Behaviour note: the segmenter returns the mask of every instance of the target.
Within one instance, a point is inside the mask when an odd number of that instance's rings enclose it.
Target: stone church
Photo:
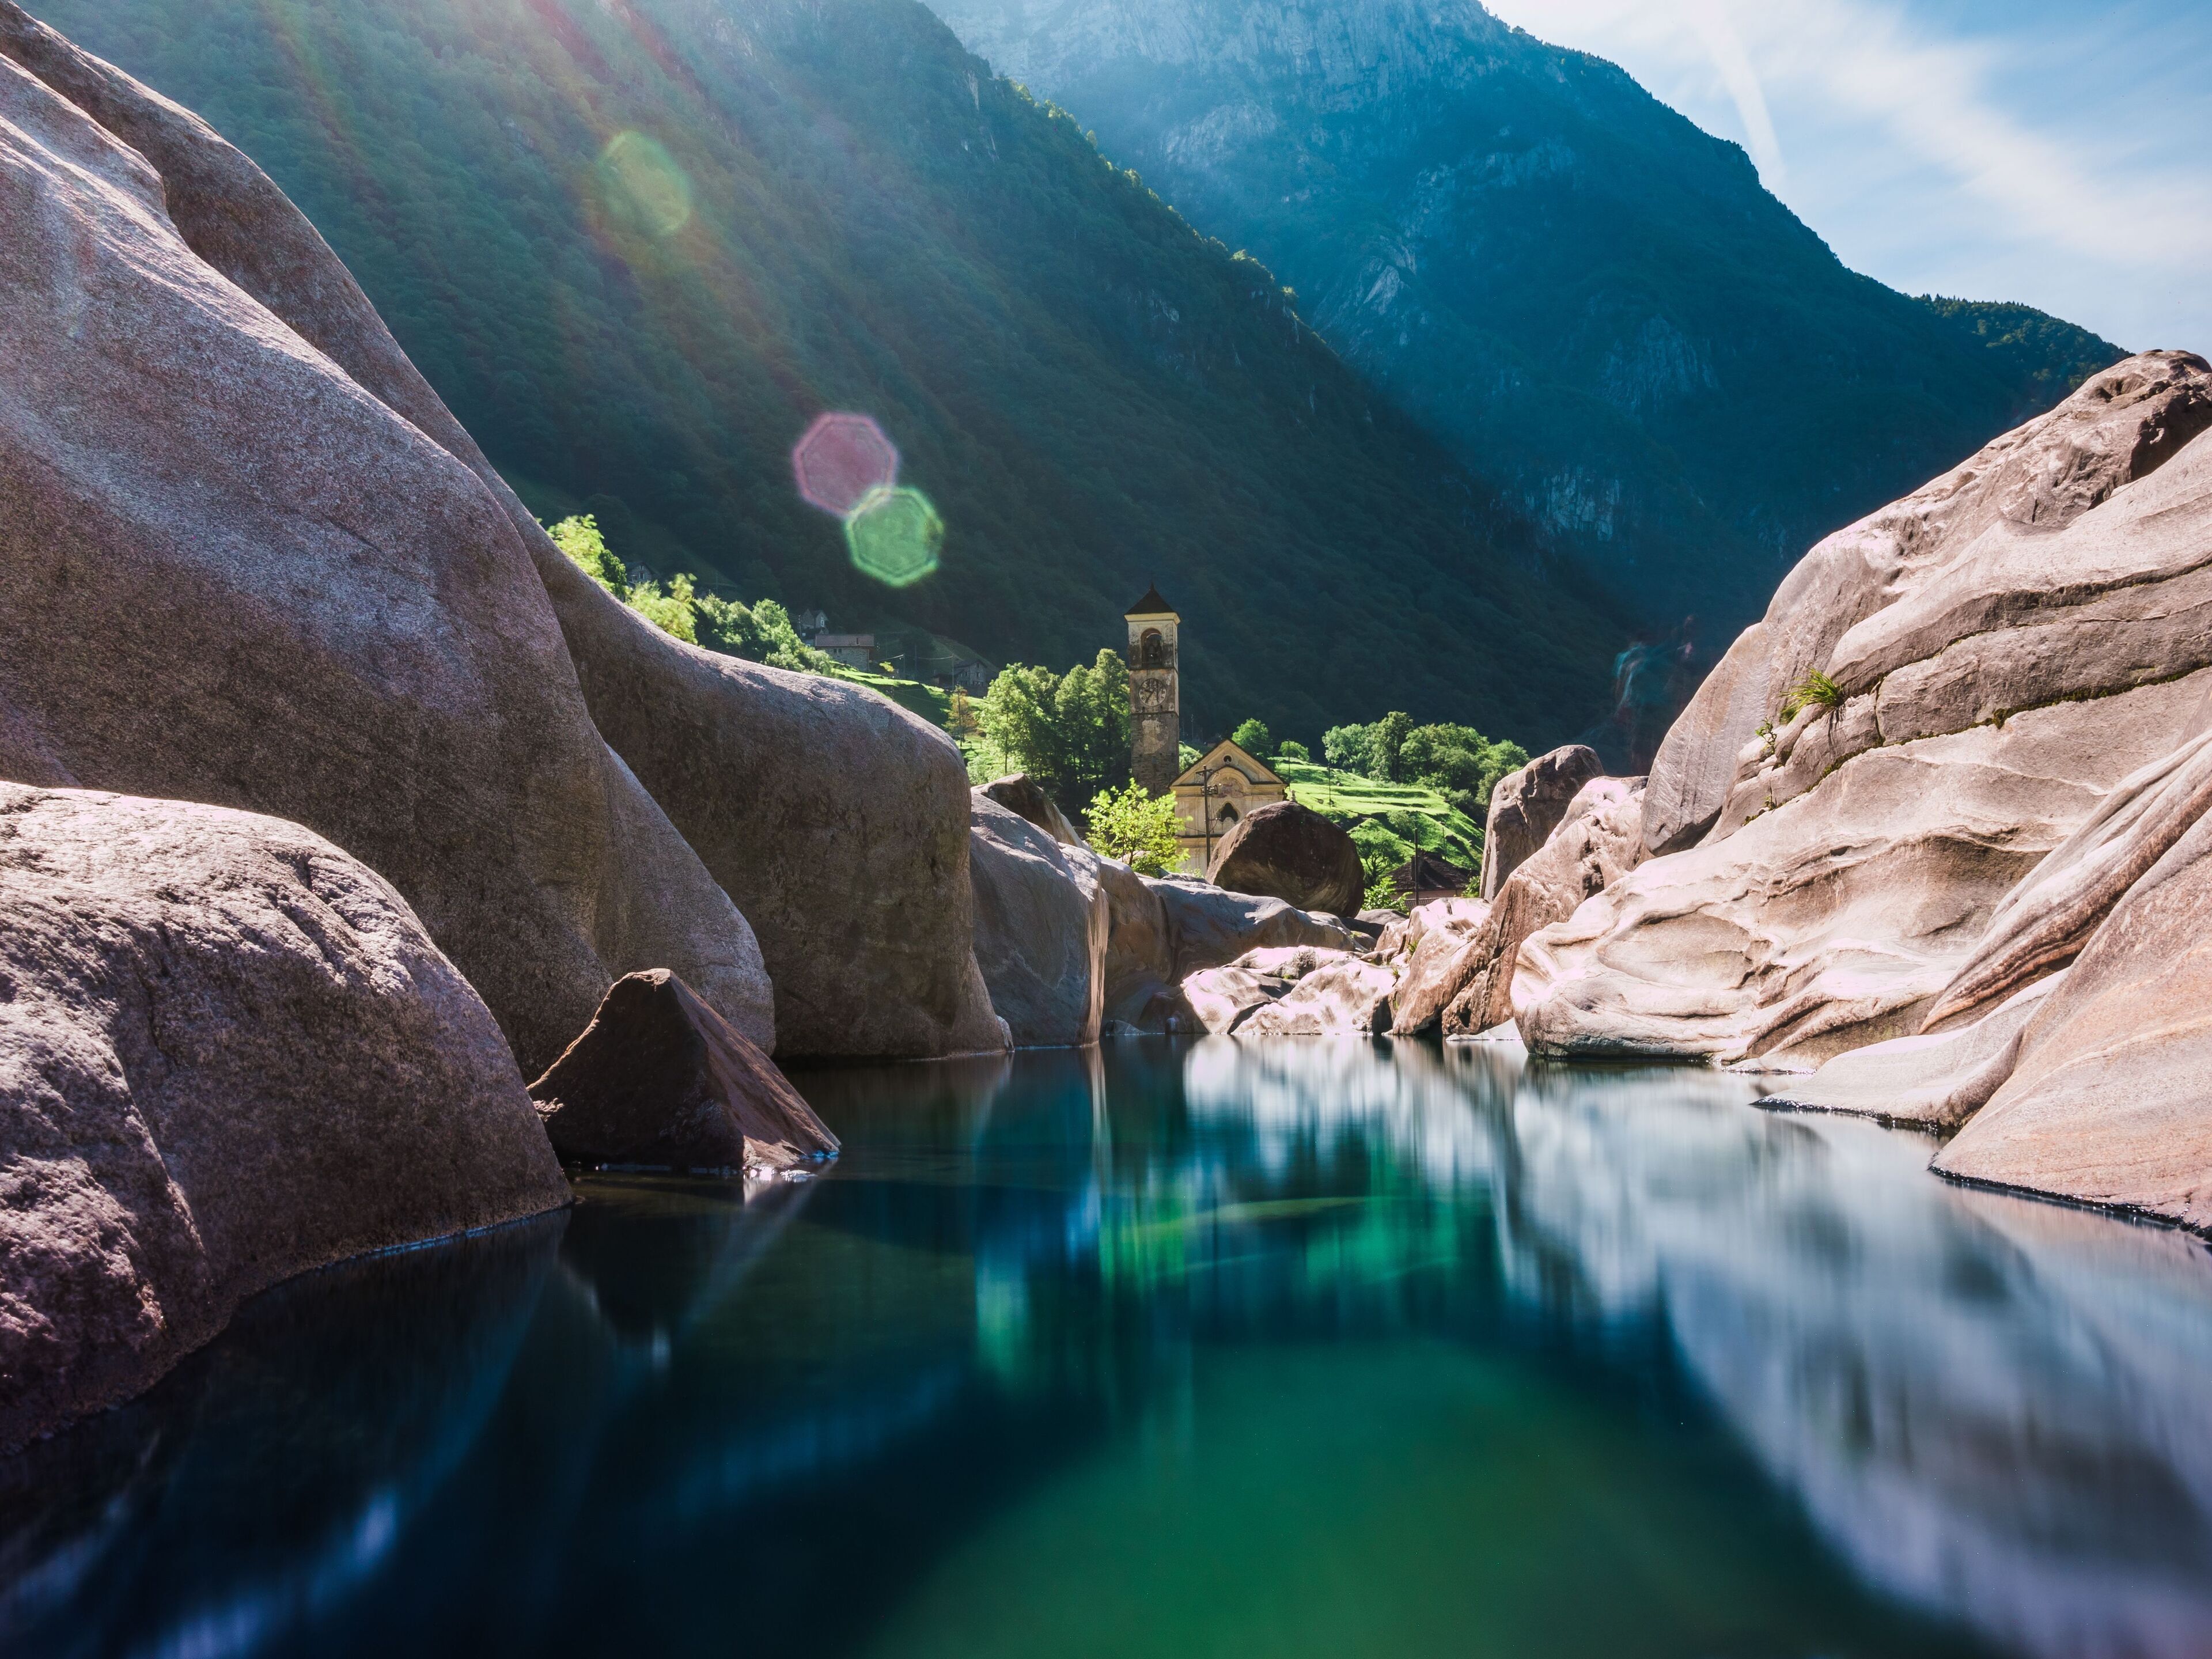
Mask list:
[[[1132,709],[1132,770],[1135,780],[1152,796],[1173,794],[1176,806],[1181,872],[1203,876],[1219,841],[1255,807],[1287,799],[1286,785],[1270,768],[1230,739],[1222,739],[1188,769],[1180,761],[1179,617],[1153,585],[1127,613]]]

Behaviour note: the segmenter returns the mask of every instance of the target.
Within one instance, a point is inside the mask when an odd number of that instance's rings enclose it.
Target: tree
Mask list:
[[[1151,797],[1133,781],[1120,790],[1101,790],[1085,815],[1088,839],[1102,854],[1125,861],[1141,875],[1166,875],[1178,863],[1177,823],[1173,797]]]
[[[625,604],[669,634],[689,643],[699,644],[695,607],[695,592],[691,577],[680,573],[672,578],[665,593],[656,581],[629,586],[623,595]]]
[[[956,687],[952,692],[946,720],[946,729],[957,738],[971,738],[980,731],[980,722],[974,703],[964,688]]]
[[[1128,776],[1130,727],[1127,667],[1120,653],[1103,648],[1091,665],[1076,666],[1060,675],[1042,666],[1011,665],[995,678],[977,714],[981,734],[1002,749],[1008,761],[1030,774],[1065,811],[1074,811],[1101,790],[1120,783]]]
[[[1279,745],[1275,757],[1278,761],[1309,762],[1310,758],[1310,751],[1306,745],[1295,740],[1285,739]]]
[[[572,515],[548,526],[548,534],[558,548],[594,581],[617,598],[624,598],[629,586],[626,565],[610,550],[593,515]]]
[[[1509,740],[1491,740],[1470,726],[1438,724],[1416,727],[1407,733],[1401,750],[1401,766],[1408,778],[1443,793],[1455,806],[1480,823],[1486,817],[1492,791],[1498,779],[1528,763],[1526,750]]]
[[[1328,729],[1323,737],[1323,755],[1328,765],[1362,775],[1370,775],[1372,763],[1372,728],[1363,725],[1346,725]]]
[[[1409,715],[1402,711],[1394,711],[1387,714],[1371,728],[1370,754],[1376,776],[1389,781],[1404,781],[1402,748],[1413,725]]]
[[[1235,728],[1231,739],[1248,753],[1256,757],[1266,758],[1271,754],[1273,748],[1271,735],[1267,726],[1256,718],[1246,720]]]

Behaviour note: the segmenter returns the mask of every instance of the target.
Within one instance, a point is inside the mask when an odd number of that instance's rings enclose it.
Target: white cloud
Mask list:
[[[2112,15],[2063,21],[1992,5],[1978,34],[1940,29],[1888,0],[1492,0],[1498,15],[1540,37],[1608,56],[1707,129],[1745,142],[1766,182],[1856,266],[1895,285],[2027,300],[2130,342],[2212,345],[2212,172],[2204,106],[2175,106],[2168,88],[2150,93],[2150,72],[2173,53],[2203,49],[2204,30],[2169,13],[2139,12],[2130,24],[2140,38],[2115,40]],[[2115,72],[2092,76],[2082,66],[2094,43]]]

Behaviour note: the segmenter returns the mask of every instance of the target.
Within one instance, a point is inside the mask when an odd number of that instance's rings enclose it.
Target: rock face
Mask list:
[[[1709,806],[1717,816],[1696,848],[1650,861],[1581,915],[1528,943],[1514,1006],[1532,1051],[1558,1054],[1679,1054],[1796,1067],[1920,1029],[1995,921],[2000,902],[2138,769],[2160,764],[2190,736],[2212,678],[2212,372],[2200,359],[2166,352],[2130,360],[1934,485],[1814,550],[1778,597],[1768,622],[1750,631],[1678,728],[1695,736],[1742,724],[1742,706],[1722,718],[1722,695],[1817,667],[1821,696],[1735,757],[1724,793],[1670,735],[1670,799],[1646,811],[1646,841],[1680,840]],[[1942,1014],[1957,1018],[2002,998],[2080,945],[2083,921],[2131,874],[2085,846],[2072,898],[2045,915],[2045,932],[2002,943]]]
[[[837,1152],[839,1142],[763,1053],[714,1012],[675,974],[661,969],[626,975],[611,988],[591,1023],[546,1073],[530,1086],[553,1149],[563,1161],[691,1170],[787,1169]]]
[[[256,167],[198,121],[0,2],[0,774],[39,784],[94,786],[252,809],[308,825],[384,873],[485,999],[525,1066],[541,1067],[585,1022],[617,972],[670,964],[755,1041],[775,1042],[769,988],[752,930],[594,726],[510,498],[401,353],[321,240]]]
[[[1396,980],[1389,968],[1348,956],[1301,977],[1285,996],[1259,1009],[1237,1027],[1237,1035],[1249,1036],[1372,1036],[1388,1030],[1390,1022],[1390,1002]]]
[[[1073,846],[1086,845],[1060,810],[1037,782],[1027,775],[1019,773],[997,779],[981,787],[981,793],[991,800],[1035,825],[1061,843]]]
[[[1508,877],[1549,840],[1584,784],[1602,775],[1603,768],[1595,750],[1576,744],[1552,750],[1498,781],[1492,791],[1486,828],[1480,891],[1485,902],[1493,901]]]
[[[1407,932],[1413,942],[1401,961],[1396,963],[1399,980],[1393,998],[1391,1030],[1397,1035],[1413,1035],[1427,1030],[1439,1020],[1449,1003],[1465,988],[1460,978],[1462,951],[1488,923],[1490,905],[1462,898],[1445,898],[1418,908],[1407,921]],[[1376,957],[1384,955],[1378,945]]]
[[[1522,944],[1539,930],[1567,919],[1586,901],[1630,872],[1640,855],[1643,781],[1600,778],[1583,785],[1545,846],[1506,878],[1486,916],[1436,973],[1438,992],[1448,999],[1441,1018],[1445,1036],[1471,1039],[1511,1018],[1513,977]],[[1408,1022],[1426,1013],[1428,998],[1417,1008],[1409,998],[1402,1000],[1398,1029],[1406,1035],[1424,1028]]]
[[[0,784],[0,1446],[137,1392],[222,1327],[240,1299],[289,1275],[362,1252],[491,1224],[565,1204],[568,1194],[497,1024],[389,884],[326,841],[298,826],[213,807]]]
[[[1198,1029],[1203,1023],[1185,1000],[1181,988],[1191,975],[1224,966],[1255,951],[1310,947],[1349,952],[1364,942],[1336,918],[1311,915],[1275,898],[1256,898],[1188,878],[1139,878],[1125,866],[1101,859],[1098,863],[1109,902],[1110,923],[1106,960],[1106,1017],[1147,1032]]]
[[[1989,683],[1979,698],[1963,682],[1985,665],[1957,611],[1986,605],[1989,621],[2019,605],[2037,588],[2031,570],[2054,571],[2039,555],[2057,547],[2053,534],[2162,467],[2212,422],[2212,368],[2191,354],[2154,351],[2128,360],[2094,377],[2053,411],[2003,435],[1926,487],[1819,543],[1782,583],[1761,621],[1739,637],[1669,731],[1653,763],[1644,827],[1645,845],[1656,854],[1681,850],[1709,834],[1725,836],[1753,813],[1806,790],[1848,751],[1972,724],[1946,706],[1997,700],[1980,718],[2088,689],[2115,690],[2137,682],[2125,654],[2082,657],[2075,673],[2034,671]],[[1797,764],[1759,738],[1791,688],[1815,669],[1839,675],[1854,696],[1871,693],[1876,676],[1917,661],[1916,671],[1883,690],[1882,706],[1848,706],[1838,720],[1808,712],[1824,739]],[[2008,637],[2008,647],[2068,647],[2100,626],[2118,619],[2111,606],[2130,603],[2124,592],[2098,587],[2094,554],[2086,565],[2059,554],[2092,580],[2076,599],[2092,609],[2039,620],[2063,624],[2058,633],[2025,629]],[[1899,617],[1862,632],[1871,618],[1904,603]],[[1995,567],[2013,567],[2025,582],[1996,574]]]
[[[1207,873],[1209,881],[1228,891],[1279,898],[1297,908],[1346,916],[1356,915],[1362,907],[1365,879],[1357,846],[1346,831],[1308,808],[1288,800],[1257,807],[1231,830],[1217,848]]]
[[[1099,1036],[1106,987],[1105,964],[1113,904],[1101,877],[1101,860],[1085,848],[1064,845],[978,791],[973,801],[970,847],[975,951],[994,1007],[1017,1047],[1083,1046]]]

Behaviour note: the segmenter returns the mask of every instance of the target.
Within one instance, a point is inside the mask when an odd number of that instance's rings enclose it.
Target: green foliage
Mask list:
[[[1237,725],[1231,735],[1231,740],[1248,753],[1258,758],[1265,758],[1272,752],[1272,739],[1268,727],[1258,719],[1249,719]]]
[[[1178,744],[1178,763],[1181,769],[1185,771],[1196,765],[1202,757],[1201,751],[1188,744]]]
[[[1337,726],[1324,734],[1324,751],[1332,765],[1359,776],[1377,781],[1418,783],[1443,794],[1459,811],[1479,823],[1486,817],[1491,792],[1498,778],[1528,763],[1528,751],[1510,740],[1492,740],[1470,726],[1443,723],[1413,726],[1403,713],[1394,713],[1370,725]]]
[[[1416,848],[1430,851],[1471,871],[1480,865],[1482,827],[1437,790],[1421,784],[1389,784],[1279,756],[1273,765],[1287,782],[1291,798],[1377,848],[1397,854],[1389,869],[1406,863]]]
[[[1255,714],[1276,730],[1316,728],[1389,664],[1398,703],[1418,712],[1472,708],[1485,725],[1562,740],[1603,711],[1625,623],[1555,572],[1522,507],[1459,467],[1320,341],[1266,267],[1197,234],[1126,169],[1106,167],[1074,121],[987,70],[915,0],[627,0],[621,6],[544,0],[40,0],[40,16],[204,116],[267,169],[348,264],[413,360],[541,518],[592,516],[628,562],[693,574],[700,593],[738,592],[993,644],[1004,660],[1080,662],[1119,633],[1121,608],[1160,569],[1186,622],[1183,708]],[[905,588],[887,588],[854,568],[839,522],[798,499],[788,451],[816,414],[843,407],[877,416],[945,526],[939,569]],[[769,661],[780,651],[694,604],[702,641],[725,631]]]
[[[981,736],[1002,751],[1009,763],[1028,772],[1067,812],[1073,813],[1098,793],[1128,777],[1130,736],[1127,667],[1120,653],[1103,648],[1091,665],[1078,665],[1060,675],[1041,666],[1010,665],[999,674],[976,712]]]
[[[1364,777],[1379,776],[1373,757],[1371,726],[1353,724],[1332,727],[1324,732],[1322,747],[1328,764]]]
[[[1277,748],[1276,758],[1304,763],[1310,760],[1310,750],[1304,744],[1293,739],[1282,742]]]
[[[1832,710],[1841,706],[1845,699],[1841,686],[1822,671],[1813,670],[1791,687],[1785,696],[1778,717],[1785,724],[1805,708],[1816,706]]]
[[[690,644],[700,643],[696,629],[693,582],[688,574],[679,574],[672,578],[665,592],[658,582],[647,582],[631,586],[623,595],[624,602],[665,631]]]
[[[1152,797],[1133,781],[1120,790],[1100,790],[1085,813],[1087,836],[1095,848],[1106,856],[1125,861],[1140,874],[1158,876],[1168,874],[1179,862],[1176,817],[1173,796]]]
[[[790,672],[836,674],[840,665],[825,653],[807,646],[797,633],[784,606],[773,599],[762,599],[750,606],[706,594],[695,600],[697,611],[708,625],[705,643],[718,650]]]
[[[573,514],[548,526],[548,535],[566,556],[606,591],[621,599],[626,595],[629,585],[627,568],[621,560],[609,549],[594,516]]]

